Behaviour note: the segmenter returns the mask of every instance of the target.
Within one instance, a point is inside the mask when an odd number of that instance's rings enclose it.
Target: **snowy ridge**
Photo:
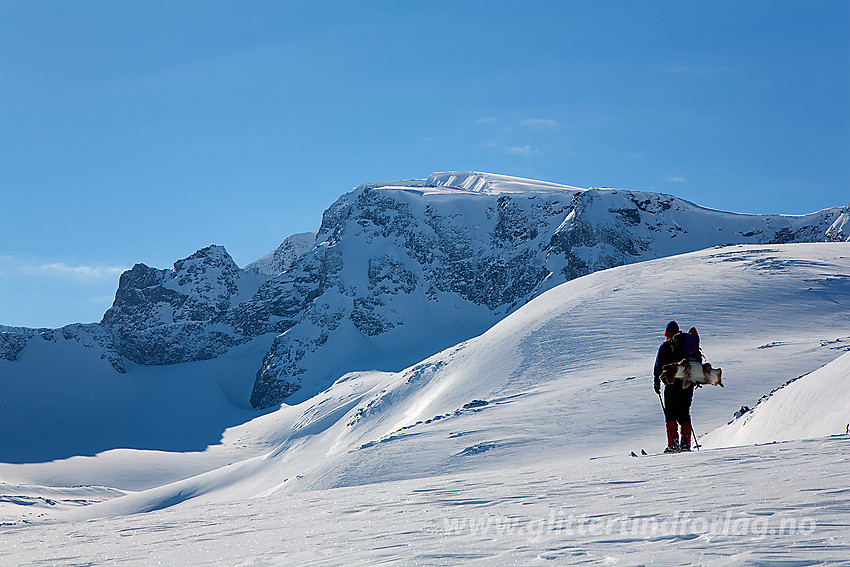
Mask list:
[[[517,193],[559,191],[582,191],[583,189],[566,185],[517,177],[496,174],[475,172],[454,171],[434,173],[424,182],[426,187],[446,187],[481,193]]]
[[[0,360],[15,362],[27,346],[33,341],[57,344],[69,342],[78,347],[97,350],[100,359],[107,361],[119,373],[125,373],[124,361],[114,343],[114,336],[109,330],[98,324],[72,324],[56,329],[35,329],[19,327],[12,327],[0,325]]]
[[[122,275],[113,305],[105,314],[101,323],[114,333],[119,350],[124,357],[139,364],[168,364],[213,358],[222,354],[231,348],[255,338],[235,332],[224,320],[231,310],[255,294],[262,280],[251,271],[240,269],[223,247],[213,245],[198,251],[185,259],[175,262],[173,270],[157,270],[140,263]]]
[[[307,232],[293,235],[287,238],[277,249],[257,260],[245,266],[245,270],[249,270],[262,277],[275,277],[290,268],[297,259],[311,248],[315,241],[317,232]]]
[[[254,381],[250,395],[238,403],[268,409],[282,402],[297,403],[317,394],[347,372],[361,370],[397,371],[454,344],[476,336],[531,299],[567,281],[611,267],[723,245],[846,240],[847,209],[833,208],[803,216],[734,214],[707,209],[665,194],[607,189],[581,189],[553,183],[479,172],[442,172],[425,179],[364,184],[337,200],[324,214],[319,232],[292,236],[270,254],[240,270],[222,246],[208,246],[164,271],[139,264],[121,276],[115,302],[97,329],[86,327],[103,344],[103,354],[119,372],[126,361],[146,365],[180,364],[213,359],[258,339],[272,346],[250,372],[236,381]],[[0,333],[0,358],[13,361],[40,333],[21,329]]]
[[[850,204],[843,208],[840,215],[827,231],[826,235],[829,242],[850,242]]]
[[[705,443],[706,447],[723,447],[811,438],[850,433],[850,391],[847,387],[847,382],[850,377],[850,352],[848,352],[821,368],[809,374],[795,378],[761,399],[755,408],[716,430],[706,437]],[[850,342],[838,338],[832,344],[833,348],[850,351]]]
[[[278,336],[258,375],[251,403],[256,407],[269,407],[281,401],[298,402],[323,389],[347,370],[398,369],[440,349],[477,334],[530,299],[563,282],[601,269],[700,249],[719,244],[819,241],[839,215],[838,208],[797,217],[777,215],[740,215],[709,210],[667,195],[619,190],[586,190],[486,174],[452,172],[434,175],[420,186],[452,187],[452,191],[439,192],[423,189],[413,182],[366,185],[340,199],[326,213],[315,245],[285,277],[266,283],[266,296],[291,297],[281,320],[259,302],[251,320],[277,321],[287,333]],[[311,310],[299,319],[295,311],[309,304]],[[321,273],[321,285],[309,287]],[[441,328],[441,321],[452,321],[450,328]],[[333,352],[335,363],[322,353]],[[399,351],[416,355],[399,357]]]

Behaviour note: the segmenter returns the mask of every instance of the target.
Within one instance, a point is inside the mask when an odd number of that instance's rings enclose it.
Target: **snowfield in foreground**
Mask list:
[[[0,531],[0,564],[97,564],[114,561],[130,564],[421,564],[606,564],[793,565],[840,564],[850,557],[850,494],[846,479],[850,390],[845,386],[850,363],[850,243],[719,247],[602,271],[562,284],[528,303],[484,333],[398,373],[363,372],[347,375],[316,397],[226,429],[221,441],[199,451],[110,450],[91,456],[36,463],[0,465],[0,519],[10,524]],[[690,454],[629,457],[630,451],[656,453],[664,446],[663,420],[649,373],[664,326],[670,318],[699,329],[707,360],[722,368],[725,386],[698,389],[692,410],[695,430],[707,448]],[[802,375],[729,425],[734,411]],[[180,420],[192,423],[194,408],[188,403]]]
[[[850,553],[850,499],[846,475],[850,437],[845,435],[817,440],[635,458],[620,454],[592,460],[560,458],[513,468],[299,493],[278,493],[262,498],[196,506],[181,506],[144,514],[72,523],[6,529],[0,536],[0,563],[7,565],[368,565],[675,565],[728,566],[845,565]]]

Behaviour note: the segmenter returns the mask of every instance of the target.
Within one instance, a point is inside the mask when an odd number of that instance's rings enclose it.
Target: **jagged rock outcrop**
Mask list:
[[[124,358],[142,365],[168,364],[213,358],[257,337],[275,337],[256,374],[251,403],[256,408],[303,400],[324,388],[345,372],[363,369],[398,370],[483,331],[533,297],[561,283],[602,269],[718,245],[848,240],[850,207],[828,209],[803,216],[735,214],[706,209],[666,194],[607,189],[584,189],[511,177],[469,172],[434,173],[429,179],[366,184],[341,197],[325,211],[318,233],[296,234],[271,253],[240,270],[222,246],[209,246],[176,263],[171,271],[138,264],[121,276],[114,303],[99,324],[71,326],[59,330],[0,328],[0,358],[15,360],[31,341],[60,336],[103,351],[103,357],[121,371]]]
[[[120,353],[131,361],[141,364],[168,364],[216,357],[249,338],[237,332],[224,322],[230,309],[253,294],[260,285],[256,276],[239,268],[222,246],[209,246],[174,264],[173,270],[161,270],[138,264],[121,276],[114,304],[105,314],[100,324],[112,329]]]
[[[835,208],[800,216],[738,214],[706,209],[669,195],[646,192],[594,188],[575,194],[571,212],[552,237],[549,250],[554,262],[547,263],[547,269],[561,273],[567,281],[599,270],[635,262],[693,251],[714,245],[749,244],[774,244],[822,241],[830,239],[830,223],[840,223],[840,211]]]

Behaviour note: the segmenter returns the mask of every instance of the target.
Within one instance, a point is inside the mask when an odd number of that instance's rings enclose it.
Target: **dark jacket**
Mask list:
[[[653,375],[657,381],[659,378],[665,365],[681,362],[682,358],[681,353],[676,349],[672,340],[667,340],[660,345],[655,362]]]
[[[659,385],[664,365],[677,363],[682,361],[684,357],[682,351],[678,349],[673,340],[669,339],[660,345],[655,362],[653,375],[655,385]],[[675,379],[674,386],[678,386],[679,389],[682,389],[682,379]]]

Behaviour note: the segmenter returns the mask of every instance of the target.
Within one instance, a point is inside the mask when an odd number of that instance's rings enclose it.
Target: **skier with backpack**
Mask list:
[[[690,382],[686,387],[681,378],[665,378],[663,406],[666,424],[667,446],[664,452],[669,453],[691,450],[692,431],[690,413],[690,408],[693,396],[694,384]],[[682,333],[675,321],[669,321],[664,333],[666,341],[659,347],[654,367],[654,390],[661,397],[661,379],[664,365],[679,363],[684,360],[703,360],[699,348],[699,338],[695,328],[691,328],[688,333]],[[678,432],[681,427],[681,438]]]

